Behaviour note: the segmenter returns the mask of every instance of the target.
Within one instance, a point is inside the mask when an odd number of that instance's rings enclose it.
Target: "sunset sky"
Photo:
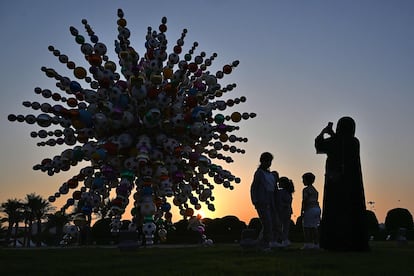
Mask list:
[[[36,87],[56,91],[55,83],[39,70],[43,66],[54,68],[64,76],[73,76],[48,50],[48,45],[53,45],[77,64],[87,66],[82,54],[69,31],[71,25],[83,32],[82,19],[87,19],[100,40],[106,44],[110,60],[117,61],[113,44],[117,36],[117,8],[123,9],[131,34],[131,44],[142,57],[147,26],[157,29],[163,16],[167,17],[169,48],[179,38],[183,29],[188,28],[184,50],[188,51],[194,41],[199,42],[198,50],[218,54],[215,63],[218,68],[237,59],[241,63],[232,73],[219,82],[224,85],[236,83],[237,87],[228,94],[228,98],[247,97],[247,102],[236,106],[233,111],[256,112],[258,117],[241,122],[237,136],[246,137],[250,140],[237,146],[246,150],[245,154],[232,154],[235,163],[223,165],[242,180],[232,192],[220,186],[214,189],[216,212],[210,213],[204,205],[202,215],[211,218],[235,215],[247,223],[257,215],[250,201],[250,186],[261,152],[270,151],[276,156],[271,168],[292,179],[296,188],[293,201],[294,219],[299,216],[303,185],[300,180],[303,173],[310,171],[316,175],[316,185],[322,202],[325,156],[315,154],[314,139],[330,120],[335,124],[341,116],[352,116],[357,123],[356,136],[360,139],[363,175],[367,207],[375,212],[379,221],[384,222],[387,211],[397,207],[406,208],[414,214],[414,122],[414,2],[410,0],[288,1],[271,0],[257,1],[235,0],[133,1],[27,1],[18,0],[0,2],[0,27],[2,38],[0,57],[2,68],[0,102],[1,135],[0,146],[0,203],[12,198],[22,199],[28,194],[34,192],[46,198],[55,193],[63,182],[79,172],[79,168],[50,177],[31,168],[45,157],[52,157],[65,149],[61,147],[36,147],[37,140],[28,135],[37,128],[26,123],[8,122],[8,114],[29,114],[34,111],[21,105],[23,101],[44,101],[32,91]],[[55,205],[61,208],[62,200]],[[175,221],[181,217],[175,214]]]

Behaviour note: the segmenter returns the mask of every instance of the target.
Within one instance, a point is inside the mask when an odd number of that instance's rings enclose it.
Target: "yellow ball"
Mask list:
[[[86,77],[87,73],[86,69],[85,69],[82,67],[76,67],[74,70],[74,76],[79,79],[84,79]]]
[[[107,61],[104,66],[106,70],[107,69],[111,71],[114,72],[116,71],[116,65],[115,63],[111,61]]]

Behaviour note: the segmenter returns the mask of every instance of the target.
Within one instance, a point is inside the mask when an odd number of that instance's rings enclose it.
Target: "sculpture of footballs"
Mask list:
[[[172,205],[179,209],[182,216],[191,216],[205,204],[209,210],[214,211],[213,185],[222,185],[226,188],[233,189],[233,183],[239,183],[240,179],[221,166],[214,163],[213,160],[222,160],[229,163],[234,161],[228,154],[245,152],[234,144],[241,142],[247,142],[247,138],[237,137],[234,133],[240,128],[234,124],[257,116],[253,113],[233,111],[227,115],[221,114],[224,110],[246,101],[245,96],[224,101],[218,99],[225,93],[235,89],[235,84],[223,86],[218,82],[240,64],[236,60],[214,73],[208,71],[218,54],[209,56],[202,52],[196,54],[198,43],[194,42],[190,50],[184,54],[183,48],[187,30],[184,29],[169,53],[166,35],[167,19],[163,17],[157,32],[149,26],[145,39],[145,52],[141,57],[130,44],[130,33],[122,10],[118,10],[118,36],[115,42],[115,51],[119,59],[118,64],[108,59],[106,45],[100,41],[86,20],[81,20],[90,42],[74,27],[70,27],[70,31],[86,60],[86,67],[77,65],[52,45],[48,50],[73,73],[74,79],[61,75],[52,68],[41,67],[46,76],[55,80],[60,93],[35,87],[34,92],[50,102],[23,102],[24,106],[39,112],[38,115],[9,115],[8,120],[38,125],[42,130],[30,132],[31,137],[41,139],[37,146],[68,145],[60,155],[44,159],[32,168],[51,175],[68,170],[86,160],[88,165],[60,186],[57,192],[48,198],[51,203],[62,195],[70,194],[63,209],[75,205],[77,212],[89,216],[94,212],[107,211],[107,215],[112,218],[112,231],[119,231],[121,218],[132,197],[133,201],[131,229],[144,229],[149,243],[156,229],[165,233],[163,222],[171,223],[171,212]],[[82,86],[78,81],[82,81],[87,87]]]

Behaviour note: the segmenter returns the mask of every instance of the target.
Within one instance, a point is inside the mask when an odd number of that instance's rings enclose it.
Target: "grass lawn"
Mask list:
[[[371,252],[356,253],[346,252],[306,251],[300,250],[301,244],[293,244],[290,248],[274,250],[270,252],[249,251],[243,250],[238,245],[216,244],[210,247],[192,246],[154,246],[150,248],[139,248],[134,250],[122,251],[115,247],[86,247],[14,249],[0,249],[0,275],[95,275],[232,275],[393,275],[414,275],[414,246],[412,242],[403,246],[399,246],[394,242],[373,242]]]

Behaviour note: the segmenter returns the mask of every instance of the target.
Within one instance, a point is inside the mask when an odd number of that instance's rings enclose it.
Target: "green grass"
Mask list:
[[[217,244],[210,247],[192,246],[155,246],[151,248],[140,248],[128,251],[121,251],[117,248],[101,247],[76,248],[6,249],[0,249],[0,275],[136,275],[283,275],[414,275],[414,245],[410,243],[400,247],[394,242],[374,242],[370,252],[357,253],[345,252],[307,251],[300,250],[300,244],[293,244],[292,248],[274,250],[270,252],[249,251],[243,250],[237,245],[221,245]]]

